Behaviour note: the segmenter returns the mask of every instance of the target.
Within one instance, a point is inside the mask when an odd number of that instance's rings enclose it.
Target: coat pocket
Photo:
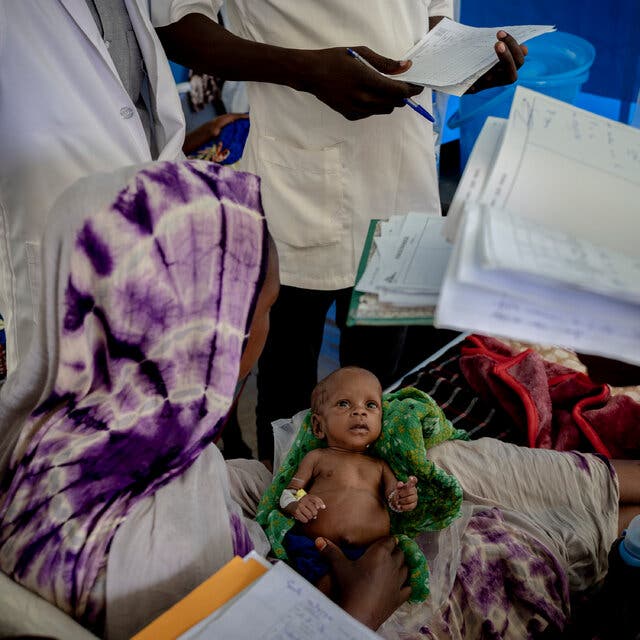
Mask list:
[[[276,240],[297,248],[314,247],[334,244],[340,240],[343,230],[344,210],[340,144],[321,149],[304,149],[293,146],[275,138],[263,136],[259,141],[258,147],[261,169],[263,203],[270,232]]]

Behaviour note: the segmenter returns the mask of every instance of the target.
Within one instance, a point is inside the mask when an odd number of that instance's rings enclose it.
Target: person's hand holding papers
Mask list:
[[[528,50],[527,46],[519,44],[515,39],[505,31],[501,30],[497,34],[498,41],[494,47],[499,61],[490,69],[478,78],[465,93],[470,94],[490,88],[514,83],[518,78],[518,71],[524,63]]]
[[[497,30],[497,41],[494,45],[497,61],[489,54],[474,60],[473,52],[481,48],[488,50],[487,29],[476,29],[443,20],[419,43],[406,54],[406,59],[416,54],[418,68],[412,69],[412,60],[391,60],[363,46],[352,48],[359,60],[345,58],[345,49],[339,48],[311,51],[305,54],[323,58],[309,63],[309,92],[351,121],[377,114],[391,113],[394,108],[404,106],[406,100],[422,91],[422,85],[431,86],[429,73],[423,75],[422,66],[440,68],[438,56],[443,55],[448,59],[447,69],[455,75],[455,81],[434,82],[433,86],[459,95],[464,92],[473,93],[492,87],[510,84],[516,81],[527,54],[527,47],[518,43],[516,38],[503,29]],[[526,39],[552,28],[548,27],[513,27],[517,36]],[[451,52],[451,47],[455,47],[457,37],[461,47],[455,56]],[[364,60],[368,66],[357,63]],[[427,60],[421,59],[423,53]]]
[[[409,50],[402,56],[412,61],[412,65],[397,78],[409,82],[430,87],[444,93],[460,96],[469,90],[473,92],[514,82],[518,76],[518,70],[524,63],[527,48],[519,44],[539,35],[555,30],[551,25],[515,25],[493,28],[478,28],[443,19]]]

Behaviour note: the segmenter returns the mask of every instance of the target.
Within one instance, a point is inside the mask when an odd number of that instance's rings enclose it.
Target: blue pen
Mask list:
[[[408,106],[422,116],[432,123],[436,123],[433,117],[426,109],[409,98],[403,99],[404,104]],[[350,48],[347,48],[347,52],[350,56],[379,73],[377,69],[376,69],[354,50]]]

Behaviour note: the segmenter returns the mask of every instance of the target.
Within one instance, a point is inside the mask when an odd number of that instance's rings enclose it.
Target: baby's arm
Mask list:
[[[304,457],[294,475],[287,488],[283,492],[280,499],[280,506],[283,511],[301,522],[306,523],[316,518],[319,510],[325,509],[324,503],[319,497],[308,494],[304,491],[304,487],[308,486],[314,475],[314,471],[318,456],[318,451],[315,450],[310,452]]]
[[[394,511],[399,512],[410,511],[416,508],[418,501],[418,496],[416,487],[418,479],[414,476],[409,476],[407,483],[398,481],[386,462],[382,461],[383,469],[383,475],[384,493],[387,499],[389,507]]]

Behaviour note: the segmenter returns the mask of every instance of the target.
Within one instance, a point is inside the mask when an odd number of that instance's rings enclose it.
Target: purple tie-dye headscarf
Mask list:
[[[50,222],[46,249],[48,264],[58,263],[58,273],[44,273],[43,313],[55,317],[48,335],[37,380],[50,380],[48,394],[21,425],[0,498],[0,569],[81,620],[91,618],[87,600],[117,528],[135,503],[184,472],[219,431],[232,403],[243,345],[266,267],[267,240],[257,177],[204,162],[191,162],[153,164],[138,172],[110,205],[97,212],[91,210],[58,234]]]

